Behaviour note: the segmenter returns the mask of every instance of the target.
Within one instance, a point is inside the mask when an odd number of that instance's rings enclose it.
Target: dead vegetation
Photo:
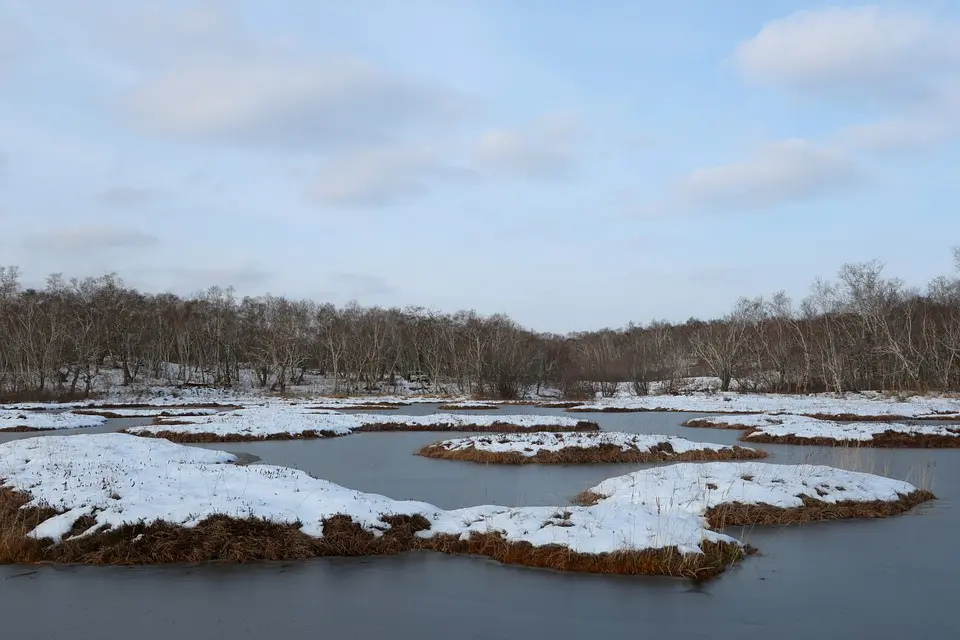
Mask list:
[[[170,410],[211,409],[227,411],[242,409],[241,405],[225,404],[212,402],[210,403],[191,403],[171,405],[161,405],[145,403],[98,403],[89,405],[82,410],[113,410],[130,409],[153,410]]]
[[[735,543],[704,541],[700,543],[703,554],[684,554],[674,547],[595,554],[579,553],[560,545],[534,546],[527,542],[510,542],[497,533],[473,533],[465,541],[454,535],[437,536],[423,541],[422,547],[445,553],[485,556],[503,563],[565,571],[628,575],[660,575],[705,580],[716,576],[754,550]]]
[[[780,435],[772,435],[753,429],[746,431],[739,439],[744,442],[756,443],[783,444],[807,446],[852,447],[881,448],[960,448],[960,428],[955,429],[951,428],[947,430],[958,435],[954,436],[903,432],[892,430],[872,434],[872,440],[860,440],[842,439],[827,437],[800,437],[792,434]]]
[[[95,518],[87,516],[78,520],[65,539],[55,545],[50,539],[38,540],[27,535],[39,524],[56,513],[50,509],[22,508],[30,499],[24,494],[0,488],[0,563],[78,563],[96,565],[140,565],[207,562],[240,563],[269,560],[303,560],[316,557],[388,555],[419,550],[485,556],[504,563],[566,571],[635,575],[665,575],[701,580],[716,576],[751,550],[734,543],[702,543],[703,554],[684,554],[673,548],[594,554],[578,553],[559,545],[535,547],[525,542],[508,542],[499,533],[473,534],[465,541],[454,535],[417,538],[417,532],[430,529],[429,521],[421,515],[391,515],[382,517],[384,527],[380,537],[363,529],[347,515],[337,515],[323,521],[323,536],[317,539],[300,531],[300,523],[282,524],[256,518],[239,519],[221,515],[208,517],[192,528],[160,522],[89,531],[95,524]]]
[[[799,496],[803,503],[801,507],[785,508],[762,504],[727,503],[710,508],[705,514],[712,528],[719,529],[728,526],[746,526],[763,525],[784,526],[811,522],[844,519],[867,519],[887,517],[903,513],[924,502],[935,499],[934,494],[926,490],[918,489],[907,495],[900,495],[897,501],[848,501],[829,503],[803,495]]]
[[[716,422],[710,418],[696,418],[682,422],[682,426],[697,428],[705,428],[731,430],[742,430],[755,428],[752,426],[743,424]]]
[[[668,442],[663,442],[653,449],[643,450],[636,448],[625,450],[620,445],[604,444],[594,447],[570,447],[555,451],[540,450],[534,455],[526,456],[518,452],[499,452],[487,451],[473,447],[451,450],[438,443],[425,446],[416,453],[420,456],[439,459],[490,464],[590,464],[711,461],[754,460],[766,457],[766,452],[738,446],[717,450],[699,450],[676,453]]]
[[[22,425],[0,428],[0,433],[23,433],[32,432],[53,431],[53,428],[41,428]]]
[[[308,408],[316,412],[328,410],[339,411],[357,410],[360,411],[380,411],[397,410],[405,406],[409,406],[410,403],[387,403],[383,404],[367,404],[339,405],[333,404],[312,406]]]
[[[225,443],[314,439],[337,437],[348,434],[331,430],[317,430],[311,429],[298,432],[288,432],[264,434],[239,433],[221,434],[210,432],[182,432],[167,430],[132,432],[128,430],[121,430],[120,433],[144,437],[165,439],[173,442],[186,444],[207,443]],[[174,426],[177,422],[164,422],[163,425]]]
[[[147,416],[130,416],[117,413],[120,409],[115,407],[113,410],[105,409],[76,409],[71,411],[72,414],[81,415],[96,416],[111,419],[118,419],[136,417],[153,417],[155,420],[173,416],[180,417],[197,417],[209,415],[200,409],[195,407],[181,409],[180,407],[164,409],[160,407],[152,407],[148,409],[144,407],[123,407],[123,409],[144,410],[156,410],[157,413]]]
[[[711,527],[718,530],[728,526],[784,526],[819,521],[846,519],[867,519],[887,517],[903,513],[924,502],[935,499],[934,493],[919,488],[908,495],[900,495],[897,501],[847,501],[831,503],[800,495],[803,506],[787,508],[763,504],[725,503],[709,508],[705,515]],[[585,506],[593,506],[607,497],[587,490],[574,497],[573,503]]]
[[[574,425],[569,426],[552,424],[526,426],[497,421],[489,424],[469,424],[441,423],[425,425],[401,423],[389,423],[367,424],[354,429],[356,433],[389,431],[404,432],[453,432],[504,433],[561,432],[600,431],[599,426],[596,422],[586,421],[579,421]]]
[[[500,409],[500,405],[492,405],[488,404],[474,405],[445,404],[438,407],[439,410],[450,411],[494,410]]]

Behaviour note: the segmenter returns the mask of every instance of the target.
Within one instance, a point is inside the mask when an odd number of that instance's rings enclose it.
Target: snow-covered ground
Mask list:
[[[239,518],[260,517],[282,523],[303,522],[303,532],[316,537],[322,536],[322,519],[345,513],[367,530],[374,531],[385,526],[380,517],[387,514],[423,514],[433,522],[450,518],[446,513],[426,503],[399,501],[350,490],[294,469],[264,465],[235,466],[233,454],[113,433],[107,434],[31,438],[0,445],[0,475],[6,487],[31,494],[31,506],[49,506],[62,513],[43,522],[34,532],[35,537],[62,538],[82,515],[93,515],[98,526],[164,521],[191,527],[210,515],[223,514]]]
[[[335,435],[346,435],[359,429],[410,430],[474,430],[495,429],[499,425],[509,425],[516,428],[534,431],[542,429],[575,430],[582,423],[578,419],[562,416],[514,415],[470,415],[441,413],[419,416],[411,416],[392,414],[344,414],[326,410],[311,409],[307,406],[274,403],[210,416],[159,419],[156,425],[130,428],[126,432],[134,434],[154,433],[160,431],[183,435],[212,434],[219,437],[241,437],[255,439],[288,435],[295,437],[309,431]]]
[[[782,465],[758,462],[716,462],[712,463],[680,463],[648,469],[609,479],[591,488],[588,492],[602,497],[600,505],[616,506],[640,504],[667,510],[676,510],[703,515],[711,507],[733,503],[791,508],[804,506],[801,495],[826,503],[887,501],[894,502],[918,489],[912,484],[880,476],[816,465]]]
[[[81,415],[70,413],[55,413],[0,409],[0,431],[22,428],[41,430],[53,430],[75,428],[93,427],[102,425],[106,420],[102,417],[97,416]]]
[[[877,435],[893,433],[919,439],[932,437],[957,438],[957,444],[960,445],[960,424],[935,425],[931,424],[913,424],[890,422],[842,422],[816,419],[804,416],[780,414],[781,415],[753,414],[751,415],[721,416],[698,419],[696,423],[716,426],[725,428],[740,427],[751,429],[742,439],[762,440],[767,437],[778,438],[793,438],[803,440],[817,440],[828,439],[843,442],[870,443]]]
[[[488,506],[446,511],[424,502],[392,500],[383,496],[354,491],[292,469],[266,465],[235,466],[233,454],[113,433],[107,434],[35,438],[0,444],[0,475],[6,488],[30,494],[30,506],[49,506],[61,513],[41,523],[31,535],[62,540],[81,516],[92,516],[95,520],[88,532],[102,525],[163,521],[192,527],[210,515],[223,514],[239,518],[260,517],[282,523],[302,523],[302,532],[315,537],[323,537],[323,519],[343,513],[377,536],[387,526],[382,516],[397,514],[422,514],[432,527],[418,535],[426,538],[439,534],[467,537],[472,533],[499,533],[509,541],[525,541],[536,546],[558,544],[586,554],[678,546],[683,553],[699,553],[702,540],[735,542],[732,538],[708,529],[703,518],[685,511],[664,511],[646,504],[588,507],[545,507],[515,508]]]
[[[675,411],[717,413],[781,413],[801,415],[888,417],[920,418],[955,415],[960,414],[960,399],[931,396],[914,396],[902,401],[879,394],[848,394],[842,398],[832,394],[798,395],[776,394],[744,394],[730,392],[726,393],[695,393],[687,395],[637,396],[603,399],[575,407],[575,411]]]
[[[104,413],[107,417],[126,418],[131,418],[154,417],[162,416],[169,417],[181,417],[214,415],[218,413],[218,409],[206,408],[182,408],[174,406],[165,406],[153,408],[121,408],[99,409],[85,409],[75,410],[71,413],[78,415],[90,415],[84,412],[91,412]]]
[[[682,454],[692,452],[719,451],[733,451],[734,446],[691,441],[681,437],[661,435],[612,432],[562,433],[541,432],[531,433],[500,434],[489,436],[475,436],[442,441],[430,446],[452,452],[473,450],[494,453],[514,453],[526,457],[533,457],[542,452],[556,452],[572,449],[589,449],[607,446],[617,447],[624,452],[653,452],[666,451],[673,454]]]

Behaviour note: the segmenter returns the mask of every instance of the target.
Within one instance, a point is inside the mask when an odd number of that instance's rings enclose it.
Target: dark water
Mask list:
[[[834,464],[931,485],[940,499],[896,518],[730,531],[760,548],[760,553],[714,581],[698,586],[682,580],[575,575],[503,566],[487,560],[419,554],[387,558],[337,559],[238,567],[102,568],[78,567],[0,567],[0,638],[140,639],[247,638],[535,638],[747,638],[960,638],[960,619],[952,613],[960,556],[954,549],[960,524],[960,450],[859,450],[759,445],[773,454],[769,461]],[[643,468],[639,465],[501,467],[425,459],[412,455],[417,448],[447,435],[372,433],[331,440],[233,444],[222,448],[257,455],[266,463],[294,466],[352,488],[454,507],[482,504],[557,504],[605,478]],[[692,413],[595,414],[605,430],[676,434],[696,440],[734,443],[738,432],[679,427]],[[551,413],[544,409],[510,408],[511,412]],[[433,407],[412,407],[401,413],[425,413]],[[112,421],[107,430],[138,421]]]

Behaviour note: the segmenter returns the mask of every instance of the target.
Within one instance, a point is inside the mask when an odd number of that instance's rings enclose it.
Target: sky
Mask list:
[[[333,302],[508,314],[526,327],[561,332],[724,315],[739,298],[786,292],[799,302],[815,278],[832,278],[844,263],[881,259],[888,274],[917,287],[951,270],[951,247],[960,243],[960,2],[916,0],[871,5],[790,1],[636,0],[366,0],[362,2],[217,0],[1,0],[0,5],[0,264],[19,266],[25,285],[41,285],[50,272],[78,278],[116,272],[132,287],[188,295],[214,285],[235,287],[238,295],[271,294]]]

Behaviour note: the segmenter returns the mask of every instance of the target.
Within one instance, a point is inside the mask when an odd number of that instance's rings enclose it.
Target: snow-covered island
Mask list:
[[[489,506],[446,511],[422,502],[394,500],[345,488],[293,469],[266,465],[236,466],[232,454],[119,434],[27,439],[0,445],[0,533],[7,544],[0,546],[0,562],[31,562],[146,563],[303,558],[315,556],[395,553],[415,549],[486,555],[507,562],[565,570],[629,573],[653,573],[701,578],[713,576],[744,555],[744,546],[727,535],[710,530],[701,517],[685,512],[664,512],[642,505],[627,507],[546,507],[516,508]]]
[[[0,432],[28,432],[93,427],[102,425],[107,420],[101,416],[82,415],[66,412],[57,413],[22,410],[0,409]]]
[[[114,433],[28,438],[0,446],[0,562],[79,562],[97,564],[126,564],[304,558],[329,555],[367,555],[419,550],[485,555],[503,562],[576,571],[683,576],[700,579],[715,575],[747,554],[748,547],[715,529],[724,524],[750,524],[861,516],[872,517],[895,514],[933,496],[906,483],[877,476],[822,467],[734,463],[675,464],[612,478],[590,489],[580,506],[508,507],[489,505],[447,511],[419,501],[401,501],[351,490],[293,469],[268,465],[236,465],[233,454]]]
[[[486,401],[465,401],[461,402],[457,402],[442,404],[437,408],[442,411],[459,410],[498,410],[502,405],[502,403],[493,404],[493,403]]]
[[[485,416],[441,413],[418,416],[409,416],[370,414],[345,414],[327,410],[312,410],[301,405],[271,404],[208,416],[177,418],[157,418],[152,426],[128,428],[125,433],[147,437],[159,437],[178,442],[227,442],[332,437],[364,432],[387,431],[439,431],[496,432],[559,431],[595,431],[599,428],[596,423],[563,416],[509,415]]]
[[[219,409],[209,408],[199,408],[168,406],[130,408],[126,407],[115,406],[109,409],[101,408],[74,409],[71,413],[75,415],[97,416],[110,419],[122,418],[167,417],[191,417],[213,415],[219,412]]]
[[[843,446],[848,445],[883,448],[960,448],[960,425],[948,424],[918,424],[874,421],[862,422],[847,422],[824,420],[798,415],[776,414],[753,414],[749,415],[719,416],[688,420],[683,424],[689,427],[735,429],[746,430],[740,439],[745,442],[833,446]]]
[[[564,433],[537,432],[475,436],[441,441],[425,446],[416,453],[421,456],[449,460],[504,464],[544,463],[549,464],[622,463],[640,463],[674,461],[738,460],[765,458],[765,452],[745,447],[697,442],[674,436],[612,432]]]
[[[639,504],[669,510],[678,510],[705,516],[713,527],[757,525],[778,525],[820,520],[882,517],[904,512],[916,505],[934,498],[933,494],[908,483],[876,475],[816,465],[783,465],[755,462],[721,463],[684,463],[647,469],[607,480],[583,492],[575,499],[579,504],[618,506]]]
[[[928,419],[960,419],[960,399],[935,396],[914,396],[901,400],[875,393],[837,395],[824,393],[807,395],[700,392],[675,395],[626,396],[600,399],[595,402],[582,404],[567,410],[574,412],[622,412],[673,411],[707,413],[779,413],[845,421],[865,420]]]

